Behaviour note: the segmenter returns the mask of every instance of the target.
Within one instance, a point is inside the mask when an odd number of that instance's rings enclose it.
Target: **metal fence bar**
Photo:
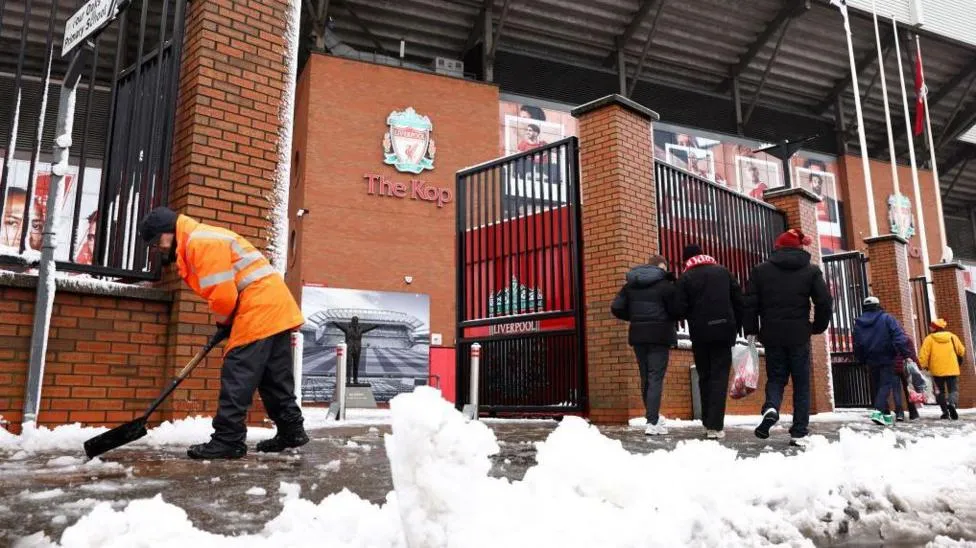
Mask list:
[[[82,135],[81,152],[79,167],[79,172],[74,203],[70,236],[68,262],[74,261],[76,257],[76,250],[79,220],[85,180],[88,155],[88,141],[94,92],[94,86],[98,71],[100,37],[96,42],[93,53],[91,70],[88,81],[85,115],[81,130]]]

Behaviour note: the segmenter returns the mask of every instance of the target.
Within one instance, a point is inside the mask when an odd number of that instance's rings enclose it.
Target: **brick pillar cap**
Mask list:
[[[578,118],[585,114],[610,106],[615,105],[619,106],[651,121],[656,121],[660,119],[659,114],[636,102],[618,94],[612,94],[578,106],[571,111],[572,116]]]
[[[779,188],[770,190],[764,192],[764,198],[768,201],[771,199],[798,196],[807,200],[812,203],[818,203],[822,201],[820,197],[808,190],[803,188]]]
[[[965,267],[961,263],[957,262],[952,262],[948,263],[943,263],[932,265],[930,266],[930,270],[935,271],[952,269],[961,270],[965,270]]]
[[[894,234],[889,234],[865,239],[864,242],[867,244],[883,243],[884,242],[891,241],[905,245],[908,245],[908,240],[898,235]]]

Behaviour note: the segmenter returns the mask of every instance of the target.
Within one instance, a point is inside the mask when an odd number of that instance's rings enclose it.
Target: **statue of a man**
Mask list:
[[[349,324],[345,325],[337,322],[330,322],[344,333],[349,357],[349,361],[347,371],[347,384],[358,385],[359,362],[362,346],[362,336],[366,333],[380,326],[374,325],[360,324],[358,316],[353,316]]]

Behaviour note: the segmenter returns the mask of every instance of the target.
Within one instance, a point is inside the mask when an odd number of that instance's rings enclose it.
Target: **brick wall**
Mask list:
[[[173,158],[170,207],[206,223],[222,226],[247,237],[258,249],[267,250],[269,220],[272,205],[269,199],[275,187],[283,104],[282,97],[286,92],[286,72],[289,60],[285,42],[288,6],[287,0],[217,0],[188,3],[184,53],[181,66]],[[214,321],[205,302],[190,291],[171,270],[162,285],[175,293],[169,323],[169,350],[166,360],[166,376],[174,376],[207,340],[214,329]],[[162,407],[165,418],[179,418],[195,414],[212,414],[216,411],[222,353],[216,349]],[[265,416],[258,397],[249,419],[253,423]]]
[[[219,0],[188,3],[174,137],[169,206],[206,223],[226,227],[248,238],[258,249],[266,250],[279,150],[287,71],[289,59],[285,41],[289,3],[285,0]],[[75,283],[76,291],[59,291],[56,297],[40,420],[45,423],[79,421],[92,424],[113,423],[130,419],[157,397],[165,381],[174,376],[212,335],[215,322],[206,304],[180,282],[173,267],[165,274],[157,292],[131,287],[135,294],[89,296]],[[0,414],[19,421],[28,355],[33,289],[4,289],[0,342],[0,368]],[[222,351],[217,348],[167,400],[153,419],[166,420],[216,412]],[[265,415],[257,397],[249,421],[257,424]],[[81,327],[84,320],[94,321],[97,328]]]
[[[865,240],[868,247],[868,267],[870,282],[870,294],[879,298],[882,307],[899,321],[905,330],[910,333],[913,325],[913,306],[909,274],[909,263],[905,241],[897,236],[889,235],[877,238]]]
[[[44,426],[76,422],[97,425],[113,425],[133,419],[145,410],[162,389],[166,349],[166,334],[170,303],[168,292],[134,287],[93,293],[59,283],[54,305],[38,422]],[[0,371],[0,413],[12,431],[19,431],[27,375],[35,296],[36,277],[5,274],[0,280]]]
[[[859,156],[845,156],[839,159],[845,184],[838,183],[846,208],[846,225],[850,248],[865,251],[867,247],[862,242],[871,236],[867,211],[867,200],[864,188],[863,165]],[[925,218],[930,259],[932,264],[938,263],[942,257],[941,238],[943,224],[936,207],[936,190],[931,171],[919,169],[919,183],[922,194],[923,213]],[[891,233],[888,217],[888,198],[894,191],[890,163],[871,159],[870,166],[879,236]],[[926,275],[919,252],[921,243],[916,220],[916,233],[908,243],[910,277]],[[898,165],[900,193],[912,201],[912,212],[915,216],[915,199],[910,166]]]
[[[632,351],[627,343],[627,330],[610,313],[610,306],[629,268],[646,262],[658,249],[656,203],[650,122],[657,119],[657,114],[616,95],[576,108],[573,113],[579,121],[583,237],[584,299],[586,312],[587,382],[590,419],[599,423],[621,423],[631,417],[630,409],[640,409],[639,376]]]
[[[970,408],[976,406],[976,369],[974,369],[974,345],[963,278],[964,267],[957,263],[933,266],[931,271],[937,309],[937,315],[948,322],[950,331],[957,335],[966,347],[966,356],[960,368],[959,391],[959,407]]]
[[[411,199],[411,180],[417,179],[454,192],[456,171],[498,156],[498,87],[419,71],[312,54],[299,80],[294,153],[301,158],[293,180],[290,209],[297,242],[297,261],[286,277],[293,292],[299,296],[303,284],[322,284],[330,287],[429,294],[431,333],[442,333],[444,346],[453,346],[455,333],[456,222],[454,200],[439,207],[435,203]],[[388,131],[387,116],[409,107],[430,118],[436,149],[433,168],[417,175],[402,173],[383,162],[383,135]],[[369,194],[364,174],[376,174],[408,186],[406,198]],[[300,218],[293,215],[301,207],[310,213]],[[412,284],[405,283],[405,276],[412,276]]]

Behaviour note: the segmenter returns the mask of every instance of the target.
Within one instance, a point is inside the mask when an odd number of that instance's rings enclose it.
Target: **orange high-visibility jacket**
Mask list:
[[[180,275],[195,293],[206,299],[218,322],[225,322],[237,305],[230,336],[225,346],[225,351],[301,326],[305,322],[300,309],[280,274],[260,252],[243,237],[229,230],[200,223],[184,215],[179,215],[176,228],[177,262]]]

